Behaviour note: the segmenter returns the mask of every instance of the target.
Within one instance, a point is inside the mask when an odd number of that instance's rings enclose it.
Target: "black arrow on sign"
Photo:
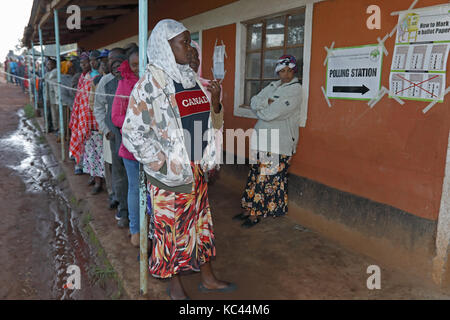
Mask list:
[[[369,91],[371,90],[364,85],[361,86],[333,86],[333,92],[350,93],[360,93],[363,95]]]

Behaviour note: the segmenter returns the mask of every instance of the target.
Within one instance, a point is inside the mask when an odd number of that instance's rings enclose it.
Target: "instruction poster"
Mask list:
[[[396,43],[392,62],[390,78],[390,94],[403,99],[425,101],[436,101],[443,102],[446,85],[446,70],[447,62],[450,46],[450,5],[445,5],[432,8],[417,9],[417,11],[401,13],[399,16],[399,23],[397,29]]]
[[[326,91],[327,97],[334,99],[370,100],[376,97],[381,87],[381,78],[383,54],[382,49],[379,45],[367,45],[355,47],[337,48],[333,50],[332,55],[328,58],[326,82]]]

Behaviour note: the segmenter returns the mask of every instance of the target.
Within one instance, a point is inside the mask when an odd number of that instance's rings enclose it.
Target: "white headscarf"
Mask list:
[[[176,63],[175,57],[168,41],[187,30],[183,24],[171,19],[165,19],[158,22],[152,32],[148,42],[147,54],[149,60],[149,64],[153,65],[163,70],[173,80],[179,83],[181,83],[184,89],[193,88],[196,84],[196,79],[194,71],[189,66],[189,64],[185,65],[181,65]]]

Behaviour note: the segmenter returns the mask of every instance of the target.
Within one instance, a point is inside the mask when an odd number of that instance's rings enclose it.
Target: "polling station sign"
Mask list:
[[[379,45],[364,45],[366,46],[335,48],[328,59],[326,81],[326,93],[328,98],[335,99],[370,100],[376,97],[381,87],[381,79],[383,52]]]

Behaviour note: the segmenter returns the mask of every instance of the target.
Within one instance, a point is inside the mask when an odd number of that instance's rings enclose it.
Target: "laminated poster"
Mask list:
[[[225,45],[221,45],[217,46],[217,44],[214,48],[213,61],[213,68],[214,78],[217,79],[224,79],[225,74],[224,63],[226,53],[225,52]]]
[[[447,62],[450,46],[450,5],[445,5],[432,8],[424,8],[400,14],[395,47],[392,62],[390,77],[390,93],[395,96],[403,99],[423,101],[432,101],[437,100],[443,103],[446,86],[446,70]]]
[[[381,87],[381,80],[383,53],[382,48],[378,45],[368,45],[353,47],[337,48],[333,50],[333,54],[328,58],[326,82],[326,92],[328,98],[335,99],[370,100],[376,97]]]

